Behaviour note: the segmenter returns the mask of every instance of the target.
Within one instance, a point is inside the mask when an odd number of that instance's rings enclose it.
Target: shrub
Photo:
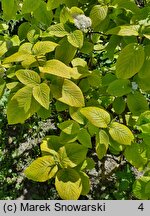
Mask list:
[[[34,161],[26,168],[25,173],[28,178],[36,181],[43,182],[55,177],[56,189],[62,199],[77,199],[82,195],[87,195],[91,187],[87,171],[95,167],[94,154],[101,161],[108,153],[124,159],[138,170],[144,170],[144,175],[133,183],[133,194],[140,199],[150,199],[149,185],[150,179],[149,170],[150,148],[149,144],[150,138],[150,126],[149,93],[150,89],[149,80],[150,48],[149,13],[150,8],[148,0],[145,5],[137,0],[138,5],[132,0],[100,0],[96,1],[78,0],[70,1],[66,0],[52,1],[36,0],[36,5],[33,0],[16,1],[12,0],[2,0],[2,7],[3,11],[1,25],[1,63],[0,96],[6,88],[10,93],[7,108],[7,114],[8,124],[14,124],[23,123],[35,113],[42,118],[47,118],[51,116],[51,110],[53,106],[53,112],[62,113],[62,122],[58,122],[59,135],[51,135],[44,138],[40,146],[42,155]]]

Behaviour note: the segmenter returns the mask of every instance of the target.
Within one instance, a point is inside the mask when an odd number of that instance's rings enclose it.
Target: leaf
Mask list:
[[[23,22],[18,28],[18,35],[20,39],[21,40],[25,39],[27,36],[28,30],[30,29],[30,25],[29,22]]]
[[[142,78],[140,78],[137,74],[136,78],[136,82],[141,90],[145,92],[150,90],[149,79],[150,76],[148,74],[148,77]]]
[[[56,190],[57,190],[60,197],[65,200],[77,200],[79,197],[81,193],[82,189],[82,185],[80,176],[77,171],[76,171],[72,169],[63,169],[59,171],[56,176],[55,181]]]
[[[108,7],[107,6],[95,5],[92,9],[90,13],[90,17],[92,21],[92,24],[93,28],[94,28],[100,24],[107,16],[108,11]]]
[[[113,60],[116,47],[120,44],[121,40],[121,37],[116,35],[112,35],[109,40],[108,44],[106,45],[105,49],[107,53],[106,52],[106,56],[112,60]],[[111,75],[109,74],[105,73],[107,74],[105,75]]]
[[[32,70],[26,70],[28,69],[24,70],[26,69],[21,69],[17,71],[15,72],[17,73],[15,73],[19,81],[23,83],[25,85],[27,85],[33,87],[39,84],[40,84],[41,80],[41,79],[37,72],[36,72]]]
[[[0,41],[0,56],[3,56],[8,50],[7,46],[7,42],[3,41],[2,44]]]
[[[60,141],[60,137],[55,135],[50,135],[45,137],[43,138],[45,139],[43,139],[41,144],[40,147],[42,154],[42,156],[46,155],[50,155],[51,154],[56,156],[56,154],[58,158],[58,153],[57,153],[61,146],[62,147],[63,145]]]
[[[83,35],[82,31],[78,30],[73,31],[75,32],[70,33],[67,37],[69,43],[73,45],[73,46],[77,48],[81,48],[83,45]]]
[[[60,148],[58,152],[61,166],[65,168],[68,167],[74,167],[76,166],[85,160],[87,152],[88,149],[81,145],[77,143],[70,143]]]
[[[35,10],[40,6],[41,0],[24,0],[23,3],[22,9],[22,13],[29,13]]]
[[[121,97],[122,96],[127,94],[131,92],[132,88],[131,87],[130,82],[131,81],[122,79],[118,79],[110,83],[107,89],[107,91],[110,95],[117,96]]]
[[[52,114],[51,109],[51,108],[50,106],[48,110],[43,107],[41,107],[37,112],[38,117],[42,119],[43,120],[50,118]]]
[[[61,23],[57,23],[59,24],[52,25],[48,28],[49,34],[53,36],[59,37],[63,37],[69,34],[65,29],[64,25]]]
[[[5,58],[3,63],[6,64],[7,63],[16,62],[20,62],[27,59],[31,57],[32,58],[34,58],[32,55],[25,51],[19,51],[17,52],[6,58]]]
[[[92,124],[98,127],[105,128],[107,128],[110,121],[110,117],[109,113],[102,109],[97,107],[87,107],[83,108],[80,110],[81,114],[85,116]]]
[[[133,143],[132,145],[126,148],[124,154],[128,162],[132,164],[132,165],[138,169],[142,170],[144,167],[144,166],[148,161],[147,155],[147,151],[145,147],[141,142],[141,144]]]
[[[37,112],[40,107],[38,103],[35,100],[32,95],[32,88],[28,86],[25,86],[16,92],[14,96],[12,97],[8,103],[7,112],[8,125],[9,124],[25,123],[24,122],[25,120],[31,116],[36,112]]]
[[[138,76],[141,78],[150,78],[150,45],[148,45],[144,47],[145,57],[144,63],[142,67],[138,73]]]
[[[105,131],[104,130],[100,130],[96,137],[96,152],[99,159],[100,160],[103,158],[107,151],[109,142],[109,137]]]
[[[78,141],[84,146],[87,148],[92,148],[91,137],[87,130],[83,128],[81,128],[77,136],[78,137]]]
[[[126,103],[124,99],[122,98],[124,97],[119,97],[115,98],[115,100],[113,102],[113,107],[115,111],[117,114],[121,114],[123,111],[124,113],[124,111],[126,107]]]
[[[41,83],[41,84],[34,87],[33,90],[33,95],[36,101],[42,106],[46,109],[48,110],[49,109],[50,95],[50,90],[49,86],[45,83]]]
[[[51,156],[42,156],[44,157],[39,157],[39,158],[32,162],[30,166],[26,168],[24,172],[27,177],[28,178],[34,181],[43,182],[48,180],[54,177],[58,170],[58,166],[57,166],[55,161],[53,157]]]
[[[60,46],[56,47],[55,56],[55,58],[61,61],[67,65],[69,65],[69,64],[73,59],[74,58],[77,51],[77,48],[71,45],[68,41],[66,37],[63,38],[63,39],[59,41],[59,45]],[[67,49],[67,53],[66,51]]]
[[[145,124],[150,123],[150,111],[146,111],[142,113],[141,114],[138,119],[137,121],[137,125],[140,126]]]
[[[85,54],[89,54],[93,51],[93,47],[94,47],[93,43],[92,43],[88,41],[84,40],[82,48],[81,47],[80,52],[84,53]]]
[[[124,125],[121,124],[117,122],[112,122],[110,125],[110,127],[109,132],[112,138],[116,141],[121,144],[128,145],[130,145],[134,138],[133,134],[132,133],[129,128]]]
[[[148,184],[148,187],[150,182],[150,177],[148,176],[142,176],[141,178],[136,180],[133,185],[133,192],[134,196],[141,200],[146,200],[150,199],[150,195],[149,190],[147,191],[146,189]]]
[[[80,113],[80,109],[82,108],[70,107],[69,108],[69,113],[72,119],[79,123],[80,124],[84,124],[85,122],[85,117]]]
[[[82,186],[81,196],[82,195],[87,195],[89,193],[90,189],[90,181],[88,175],[84,172],[80,171],[79,174],[81,178]]]
[[[68,120],[66,121],[65,121],[59,124],[58,126],[64,133],[69,134],[75,134],[79,132],[80,127],[78,123],[72,120]]]
[[[150,111],[146,111],[142,113],[141,114],[138,119],[136,125],[137,123],[137,129],[142,131],[143,134],[149,134],[150,130]]]
[[[0,76],[0,100],[3,95],[6,84],[6,83]]]
[[[59,112],[66,111],[64,110],[68,109],[68,105],[65,104],[59,101],[56,101],[55,106],[57,111]]]
[[[58,98],[58,100],[69,105],[69,106],[76,107],[80,107],[84,106],[84,98],[82,92],[78,86],[76,84],[69,80],[65,79],[62,86],[62,97]]]
[[[130,93],[127,97],[127,105],[129,109],[132,113],[134,115],[139,115],[143,112],[147,110],[149,110],[149,108],[148,103],[146,99],[142,94],[141,92],[137,91],[133,92],[135,93]]]
[[[55,49],[58,45],[59,44],[49,41],[38,41],[33,47],[32,52],[33,50],[34,55],[40,56],[41,55],[45,55],[47,53],[54,51]]]
[[[70,79],[71,78],[72,68],[65,65],[65,64],[58,60],[54,59],[50,60],[49,59],[43,67],[39,67],[39,70],[43,73],[54,74],[52,75],[63,77],[61,78],[66,78]]]
[[[76,141],[77,139],[77,134],[67,134],[62,131],[60,134],[61,143],[65,145],[67,143],[72,143]]]
[[[139,72],[144,62],[144,50],[142,46],[135,43],[130,43],[132,44],[129,44],[121,51],[119,56],[117,60],[116,67],[116,74],[117,78],[126,79],[130,78],[136,74],[138,72]]]
[[[16,16],[17,8],[17,4],[15,0],[2,0],[2,4],[3,16],[5,20],[11,20],[15,18]]]
[[[46,30],[48,26],[49,27],[52,21],[53,15],[52,11],[50,10],[48,10],[47,5],[45,2],[41,2],[39,6],[36,10],[34,10],[33,14],[36,20],[43,25],[46,25],[43,27],[47,27],[45,28]]]
[[[98,133],[99,129],[100,128],[98,128],[90,122],[88,122],[87,125],[88,131],[91,136],[92,137],[96,135]]]
[[[109,34],[121,36],[137,36],[139,35],[138,31],[139,25],[121,25],[123,26],[118,26],[107,31],[106,34]]]

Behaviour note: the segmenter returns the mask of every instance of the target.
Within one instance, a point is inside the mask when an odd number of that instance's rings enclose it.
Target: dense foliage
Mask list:
[[[118,0],[47,0],[1,0],[0,41],[0,96],[7,92],[8,100],[6,112],[9,125],[26,124],[27,120],[36,113],[39,118],[44,119],[50,118],[53,112],[61,118],[57,123],[59,135],[47,135],[40,144],[41,156],[33,161],[25,170],[25,175],[31,180],[43,182],[54,178],[56,190],[62,199],[77,199],[82,195],[87,195],[90,190],[90,183],[88,172],[96,166],[97,161],[102,161],[109,154],[118,158],[118,170],[122,165],[122,161],[143,172],[142,176],[133,182],[133,178],[126,178],[127,174],[131,175],[130,171],[125,173],[124,177],[125,181],[121,184],[122,175],[119,171],[120,179],[119,186],[122,191],[126,190],[132,181],[133,185],[132,192],[137,199],[150,199],[150,174],[149,170],[150,164],[150,121],[149,100],[150,86],[149,82],[150,74],[150,1]],[[112,173],[116,171],[116,166]]]

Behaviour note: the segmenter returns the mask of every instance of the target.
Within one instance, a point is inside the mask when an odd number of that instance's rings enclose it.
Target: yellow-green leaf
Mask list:
[[[54,51],[55,49],[58,45],[59,44],[49,41],[38,41],[33,47],[32,52],[33,50],[34,55],[40,55],[38,56],[42,55],[46,55],[44,54]]]
[[[29,58],[34,58],[32,55],[25,51],[19,51],[17,52],[6,58],[5,58],[3,63],[6,64],[7,63],[16,62],[20,62],[25,60]]]
[[[121,51],[117,60],[116,67],[116,75],[118,78],[125,79],[131,78],[133,76],[138,72],[139,72],[144,62],[144,47],[143,49],[142,45],[138,45],[137,43],[130,43]]]
[[[53,157],[51,156],[42,156],[44,157],[39,157],[39,158],[32,162],[30,166],[26,168],[24,172],[27,177],[28,178],[34,181],[43,182],[48,180],[54,177],[58,170],[58,166],[57,166],[55,161]]]
[[[29,13],[35,10],[40,6],[41,0],[24,0],[23,3],[22,9],[22,13]]]
[[[38,85],[41,81],[41,79],[37,72],[33,71],[34,70],[21,69],[19,70],[15,72],[17,73],[15,73],[19,81],[23,83],[25,85],[32,86],[30,87]]]
[[[79,123],[80,124],[84,124],[85,122],[85,117],[80,113],[80,109],[82,108],[70,107],[69,108],[69,113],[72,119]]]
[[[100,130],[96,137],[96,152],[99,159],[101,160],[106,153],[108,148],[109,141],[109,137],[105,131],[104,130]]]
[[[48,29],[48,30],[51,36],[52,35],[53,35],[57,37],[63,37],[69,34],[65,29],[63,24],[61,23],[57,23],[59,24],[51,25]]]
[[[8,123],[11,124],[23,123],[24,121],[36,112],[37,112],[40,107],[40,106],[35,100],[33,97],[32,92],[32,88],[29,86],[25,86],[16,92],[16,94],[12,97],[8,103],[7,112]]]
[[[33,90],[33,95],[36,101],[46,109],[48,110],[49,108],[50,92],[50,89],[48,85],[45,83],[41,83],[41,84],[34,87]]]
[[[2,97],[5,87],[6,83],[0,76],[0,99]]]
[[[108,11],[108,7],[107,6],[95,5],[92,9],[90,13],[90,17],[92,21],[92,24],[93,28],[97,27],[107,16]]]
[[[141,69],[138,73],[138,76],[141,78],[148,78],[149,80],[150,76],[150,45],[148,45],[144,47],[145,57],[144,63]]]
[[[58,100],[69,105],[69,106],[76,107],[80,107],[84,106],[84,97],[81,90],[80,89],[76,84],[69,80],[65,79],[62,86],[62,95]]]
[[[59,45],[60,46],[56,47],[55,56],[55,58],[61,61],[67,65],[69,65],[69,64],[73,59],[74,58],[77,51],[77,48],[73,46],[68,42],[67,37],[65,37],[59,41]]]
[[[102,109],[97,107],[86,107],[84,108],[83,108],[80,110],[81,114],[85,116],[92,124],[98,127],[104,128],[108,128],[107,127],[110,121],[110,117],[109,113]]]
[[[132,113],[134,115],[139,115],[145,111],[150,109],[149,108],[148,102],[145,97],[141,92],[137,91],[133,92],[135,93],[130,93],[127,97],[127,105],[129,109]]]
[[[56,176],[55,181],[56,191],[57,189],[58,193],[62,199],[67,200],[77,200],[79,197],[81,193],[82,189],[82,185],[80,176],[77,171],[76,171],[72,169],[63,169],[59,171]]]
[[[122,36],[137,36],[139,35],[138,31],[139,25],[125,25],[121,26],[118,26],[107,31],[106,34],[112,34]]]
[[[78,134],[78,140],[81,144],[87,148],[92,148],[91,137],[87,130],[83,128],[82,127]]]
[[[81,194],[83,195],[87,195],[89,193],[90,189],[90,181],[88,175],[84,172],[80,171],[79,174],[81,178],[82,186],[82,190]]]
[[[0,56],[2,56],[6,53],[8,49],[7,46],[7,42],[3,41],[4,42],[0,41]]]
[[[83,45],[83,38],[84,40],[83,36],[83,32],[79,30],[75,30],[75,31],[71,33],[67,36],[68,42],[74,46],[74,47],[81,48]]]
[[[87,152],[87,148],[84,147],[84,146],[77,143],[71,143],[67,144],[59,149],[58,153],[59,155],[61,166],[65,168],[68,167],[74,167],[76,166],[85,160]]]
[[[132,145],[126,148],[124,152],[124,156],[125,156],[127,161],[132,164],[132,165],[138,169],[142,170],[148,161],[147,154],[147,150],[143,144],[143,143],[140,144],[134,143]]]
[[[42,73],[46,73],[55,75],[63,78],[67,78],[69,79],[71,78],[71,74],[73,69],[72,68],[65,65],[65,64],[58,60],[54,59],[52,60],[50,60],[46,62],[46,63],[43,67],[39,67],[39,68]]]
[[[150,198],[150,189],[149,191],[150,177],[148,176],[142,176],[142,177],[136,180],[133,185],[133,192],[134,196],[138,198],[140,200],[149,200]],[[147,189],[149,190],[146,190]]]
[[[120,97],[124,95],[129,94],[131,91],[132,90],[131,85],[129,80],[122,79],[118,79],[110,83],[107,89],[107,92],[111,95]]]
[[[78,132],[80,128],[79,124],[76,122],[72,120],[68,120],[66,121],[65,121],[59,124],[58,126],[64,133],[69,134],[74,134],[78,133]]]
[[[129,128],[124,125],[117,122],[112,122],[110,126],[109,132],[112,138],[119,143],[122,144],[126,145],[130,145],[134,138],[133,134],[132,133]]]

